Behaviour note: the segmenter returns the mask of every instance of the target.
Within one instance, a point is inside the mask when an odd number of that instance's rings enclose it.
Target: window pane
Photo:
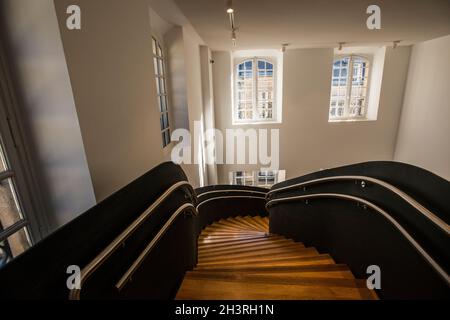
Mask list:
[[[252,70],[252,63],[253,65],[252,61],[246,61],[245,64],[245,69],[248,70]]]
[[[165,73],[163,60],[162,59],[158,59],[158,61],[159,67],[158,65],[159,75],[165,76],[164,75]]]
[[[168,115],[166,112],[163,116],[163,120],[164,128],[168,128],[169,124]]]
[[[0,242],[0,267],[1,267],[25,251],[30,247],[30,243],[28,235],[26,230],[27,229],[23,228],[6,239]]]
[[[268,73],[266,68],[270,65],[273,69],[273,64],[263,60],[258,60],[258,81],[257,79],[258,86],[257,99],[257,103],[258,119],[271,119],[273,115],[271,110],[268,108],[272,108],[273,102],[273,96],[274,85],[273,72]]]
[[[162,49],[159,43],[157,43],[157,55],[160,57],[162,57]]]
[[[169,129],[165,131],[166,141],[168,145],[171,141],[170,133],[170,129]]]
[[[16,196],[15,190],[12,179],[6,179],[0,182],[0,231],[5,229],[11,226],[22,219],[22,215],[20,211]]]
[[[156,58],[154,58],[154,67],[155,75],[158,75],[159,74],[158,67],[158,59]]]
[[[161,101],[161,107],[160,112],[167,111],[167,96],[162,96],[160,97]]]
[[[153,54],[157,55],[156,54],[156,41],[153,37],[152,40],[152,44]]]
[[[157,99],[158,106],[159,112],[162,112],[162,96],[158,96]]]
[[[160,128],[162,132],[164,130],[164,126],[163,117],[164,116],[160,115]]]
[[[161,78],[159,79],[160,83],[160,94],[166,94],[165,87],[165,82],[163,78]]]
[[[160,78],[156,77],[156,92],[158,95],[161,94],[160,84],[159,79]]]

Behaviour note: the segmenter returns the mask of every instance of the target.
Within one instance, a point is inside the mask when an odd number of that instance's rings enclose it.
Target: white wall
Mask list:
[[[395,160],[410,163],[422,167],[450,180],[450,88],[449,84],[450,66],[450,35],[416,44],[413,47],[407,82],[395,155]]]
[[[52,0],[31,1],[27,0],[8,0],[3,2],[8,29],[14,56],[19,89],[24,106],[24,123],[28,124],[32,142],[37,153],[39,168],[44,179],[42,188],[50,199],[51,215],[54,228],[69,221],[95,204],[95,199],[89,171],[86,160],[83,143],[73,97],[72,90],[61,41],[55,9]]]
[[[144,0],[123,1],[123,0],[59,0],[55,2],[67,62],[89,167],[97,200],[105,198],[161,162],[163,157],[158,108],[156,104],[156,98],[148,1]],[[69,31],[66,27],[66,9],[69,4],[78,4],[82,9],[82,30]]]
[[[287,50],[284,55],[283,82],[283,124],[259,125],[254,128],[276,128],[280,130],[280,169],[286,170],[286,177],[291,178],[324,168],[371,160],[393,160],[394,150],[410,51],[410,47],[398,47],[397,49],[387,48],[386,52],[379,108],[377,121],[364,121],[329,123],[328,116],[333,55],[333,49],[299,49]],[[231,122],[231,98],[230,85],[231,69],[230,54],[226,52],[213,52],[213,60],[216,124],[220,129],[246,127],[242,126],[233,126]],[[219,165],[220,182],[229,183],[228,172],[237,169],[257,170],[261,165]]]

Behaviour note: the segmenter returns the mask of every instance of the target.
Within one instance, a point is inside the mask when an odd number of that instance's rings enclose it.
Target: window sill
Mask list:
[[[367,122],[376,121],[376,119],[362,118],[353,118],[351,119],[329,119],[328,122],[331,123],[348,122]]]

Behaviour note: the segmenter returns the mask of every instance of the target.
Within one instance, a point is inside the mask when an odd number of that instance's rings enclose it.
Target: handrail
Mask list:
[[[298,200],[305,200],[317,198],[334,198],[348,200],[357,202],[365,205],[371,208],[380,214],[390,222],[393,226],[399,230],[402,234],[413,246],[432,267],[444,280],[450,287],[450,277],[440,265],[424,250],[404,228],[391,216],[384,210],[376,205],[364,199],[357,197],[343,194],[335,193],[321,193],[317,194],[312,194],[299,196],[295,196],[270,200],[266,205],[267,209],[276,204],[283,202],[290,202]]]
[[[207,191],[197,195],[197,198],[200,198],[204,196],[209,194],[220,193],[225,193],[234,192],[238,193],[239,192],[243,193],[260,194],[265,195],[268,193],[266,192],[253,190],[243,189],[242,190],[236,189],[225,189],[221,190],[217,190]]]
[[[79,300],[82,286],[90,275],[107,260],[107,259],[120,245],[124,244],[126,240],[145,220],[148,216],[152,214],[154,210],[158,208],[165,199],[177,190],[184,187],[188,189],[192,196],[196,199],[195,193],[191,185],[186,181],[181,181],[174,184],[170,187],[155,201],[136,219],[118,236],[104,249],[88,264],[81,270],[80,277],[80,289],[72,289],[69,294],[69,299],[74,300]]]
[[[241,195],[243,196],[225,196],[215,197],[207,199],[206,200],[199,203],[196,207],[197,211],[199,208],[199,207],[206,203],[214,200],[223,199],[229,199],[244,198],[248,198],[265,200],[267,198],[263,197],[251,196],[247,196]]]
[[[185,203],[176,210],[156,235],[141,253],[138,257],[119,280],[115,286],[120,292],[123,288],[130,280],[133,275],[157,243],[167,230],[172,224],[175,219],[179,216],[179,214],[187,210],[191,211],[194,215],[198,214],[195,208],[191,203]]]
[[[351,175],[347,176],[334,176],[316,179],[311,180],[269,191],[266,198],[269,199],[274,194],[285,191],[295,189],[325,182],[347,180],[357,180],[368,181],[379,185],[385,188],[394,193],[400,197],[415,209],[431,221],[449,235],[450,235],[450,225],[437,216],[410,196],[398,188],[382,180],[366,176]]]

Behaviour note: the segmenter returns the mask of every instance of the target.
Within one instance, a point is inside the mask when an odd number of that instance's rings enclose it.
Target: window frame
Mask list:
[[[169,98],[167,82],[167,67],[165,51],[166,51],[163,43],[158,36],[154,35],[151,36],[152,46],[152,53],[156,91],[157,106],[159,114],[160,128],[163,149],[171,145],[171,128],[172,120],[170,117],[169,102]],[[161,93],[160,88],[161,78],[164,87],[164,91],[165,92]],[[161,103],[161,97],[164,97],[165,105],[165,109]],[[161,60],[162,72],[160,74],[159,65],[160,67],[159,60]],[[164,125],[164,119],[165,115],[167,120],[167,126]],[[157,62],[158,61],[157,65],[158,69],[155,69],[155,58]],[[154,42],[156,45],[156,51],[153,50],[153,46]],[[158,55],[158,45],[161,52],[161,55]],[[167,131],[168,136],[165,135]]]
[[[251,124],[257,124],[278,123],[278,104],[277,106],[278,98],[278,73],[277,58],[272,56],[259,55],[257,56],[235,57],[233,63],[233,75],[232,79],[233,83],[233,98],[232,121],[232,125]],[[273,80],[272,112],[272,117],[265,119],[257,118],[258,110],[257,112],[258,78],[257,74],[258,66],[258,60],[263,60],[272,64]],[[238,66],[242,63],[247,61],[252,61],[252,78],[253,83],[252,104],[252,112],[253,116],[252,119],[237,119],[239,102],[238,97]]]
[[[241,170],[235,170],[237,171],[232,171],[231,174],[232,181],[231,182],[232,185],[249,186],[254,186],[255,184],[254,172],[253,171]],[[241,184],[237,183],[238,178],[239,180],[243,180]],[[246,182],[247,180],[251,180],[251,184],[247,184]],[[242,173],[242,175],[238,177],[237,173]]]
[[[372,70],[373,64],[373,56],[366,54],[350,53],[345,54],[335,54],[333,59],[331,71],[331,75],[330,96],[328,108],[328,122],[357,121],[364,121],[369,120],[367,116],[369,104],[370,91]],[[368,73],[367,80],[364,111],[362,115],[350,115],[350,103],[352,91],[353,74],[354,58],[360,58],[366,61],[367,65],[366,68]],[[344,108],[344,112],[343,116],[332,116],[331,113],[332,106],[331,103],[333,99],[333,81],[334,77],[333,73],[334,69],[334,65],[337,61],[345,59],[345,58],[349,58],[349,62],[348,66],[346,82],[346,90]],[[338,110],[338,106],[336,106],[336,111]]]
[[[230,180],[230,185],[253,186],[265,188],[269,188],[279,182],[284,181],[284,178],[280,179],[280,172],[284,170],[272,170],[261,169],[257,170],[235,170],[229,172]],[[260,183],[260,178],[265,180],[265,183]],[[241,184],[237,183],[237,180],[242,180]],[[273,179],[273,183],[267,183],[272,179]],[[237,176],[237,173],[241,173],[241,176]],[[270,175],[268,174],[263,175],[262,173],[270,173]],[[247,181],[251,181],[251,184],[246,183]]]
[[[50,220],[47,215],[50,207],[41,193],[40,176],[38,171],[35,166],[36,162],[32,154],[27,133],[22,122],[20,103],[13,81],[10,68],[8,62],[9,58],[4,47],[0,44],[0,142],[7,165],[0,175],[1,180],[11,179],[12,189],[15,204],[17,204],[21,219],[6,228],[0,232],[0,242],[6,241],[13,235],[24,230],[26,236],[30,247],[50,233],[51,227]]]

